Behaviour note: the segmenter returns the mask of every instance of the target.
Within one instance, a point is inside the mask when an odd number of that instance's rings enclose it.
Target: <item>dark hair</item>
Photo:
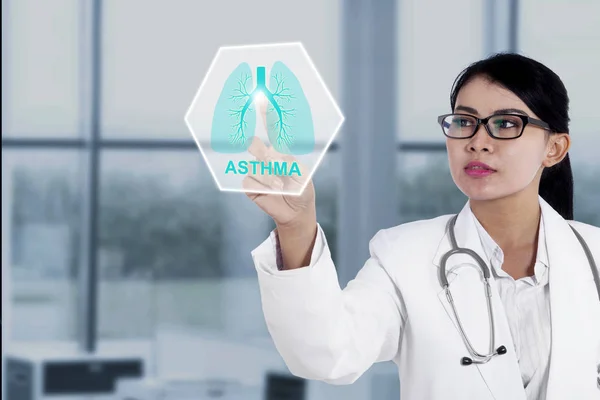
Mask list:
[[[539,62],[521,55],[512,53],[498,53],[480,61],[473,63],[461,72],[455,81],[452,89],[450,98],[452,111],[454,110],[458,94],[461,88],[474,77],[483,76],[491,82],[499,85],[514,93],[542,120],[549,124],[552,134],[559,133],[569,133],[568,125],[570,120],[568,114],[569,100],[566,88],[557,74]],[[573,176],[568,152],[562,161],[551,167],[544,169],[541,178],[539,190],[539,195],[547,202],[565,219],[573,220]]]

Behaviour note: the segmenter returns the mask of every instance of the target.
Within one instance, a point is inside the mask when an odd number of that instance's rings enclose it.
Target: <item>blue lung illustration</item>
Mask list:
[[[240,153],[247,150],[255,133],[256,119],[255,109],[252,105],[252,93],[254,86],[252,76],[252,71],[248,63],[242,63],[228,76],[214,110],[211,132],[211,146],[214,151],[221,153]]]
[[[271,69],[268,90],[265,95],[269,101],[269,105],[267,109],[267,129],[270,142],[278,152],[293,155],[300,155],[312,153],[315,147],[315,140],[314,127],[311,110],[308,101],[296,76],[283,62],[277,61]]]

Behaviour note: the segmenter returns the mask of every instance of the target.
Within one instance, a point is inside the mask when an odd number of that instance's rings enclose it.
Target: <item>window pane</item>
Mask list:
[[[193,0],[172,2],[149,2],[141,0],[117,1],[104,1],[103,32],[103,115],[102,126],[104,135],[112,137],[148,137],[189,138],[190,134],[183,118],[220,46],[296,41],[302,42],[334,97],[338,98],[339,54],[339,1],[308,0],[300,2],[275,2],[268,0],[245,2],[218,1],[206,2]]]
[[[180,285],[199,280],[206,283],[218,280],[223,274],[221,267],[221,208],[218,190],[199,152],[109,152],[102,156],[100,199],[99,272],[99,338],[150,337],[153,333],[161,305],[160,298],[163,291],[171,302],[175,316],[164,313],[165,318],[177,316],[186,311],[187,301],[197,304],[209,304],[215,301],[216,294],[210,291],[210,287],[187,293],[191,298],[181,300],[187,291]],[[197,309],[191,318],[201,324],[214,325],[219,316],[211,307]]]
[[[79,94],[78,80],[79,76],[79,45],[78,10],[80,3],[76,0],[37,1],[33,0],[14,0],[2,5],[6,13],[3,17],[3,30],[2,45],[7,47],[3,51],[3,83],[3,105],[8,108],[2,112],[6,119],[3,123],[3,135],[38,136],[78,136]]]
[[[468,199],[456,186],[451,176],[446,152],[410,152],[399,155],[398,171],[400,190],[400,205],[399,209],[401,223],[424,219],[434,218],[441,215],[460,212]]]
[[[538,0],[523,0],[518,3],[520,7],[519,46],[523,53],[545,64],[560,76],[568,91],[570,99],[570,133],[572,138],[571,157],[575,179],[575,219],[596,226],[600,226],[600,216],[597,206],[600,202],[600,190],[597,183],[597,177],[600,170],[600,162],[597,156],[597,149],[600,144],[600,117],[597,98],[600,91],[600,81],[597,77],[597,73],[600,69],[600,53],[589,49],[596,49],[600,40],[600,25],[597,20],[600,13],[600,3],[592,1],[577,1],[557,0],[550,2]],[[544,10],[543,16],[539,13],[542,6]]]
[[[596,161],[583,158],[579,156],[582,153],[573,151],[571,153],[574,178],[574,220],[579,221],[593,225],[597,227],[600,226],[600,185],[598,185],[598,176],[600,176],[600,163]]]
[[[483,10],[484,0],[461,0],[449,2],[443,0],[429,1],[405,0],[398,2],[398,69],[399,73],[398,86],[398,104],[399,110],[397,114],[398,138],[404,140],[428,140],[443,141],[444,137],[436,121],[437,116],[450,110],[450,91],[455,78],[462,69],[483,56],[484,42]],[[449,34],[453,40],[448,42]]]
[[[250,252],[266,238],[273,227],[271,219],[242,193],[219,192],[200,154],[193,151],[115,152],[105,153],[102,159],[99,254],[99,335],[101,339],[151,337],[157,331],[170,327],[182,328],[186,331],[263,338],[268,336],[262,313],[256,275]],[[335,243],[336,174],[337,156],[329,154],[325,157],[314,179],[318,194],[319,217],[329,240]]]
[[[339,188],[341,173],[341,154],[338,152],[328,152],[324,157],[313,177],[315,188],[317,212],[317,219],[325,234],[332,256],[334,264],[338,258],[337,245],[337,240],[339,193]]]
[[[7,245],[9,246],[12,289],[11,335],[14,341],[63,340],[76,340],[76,324],[77,274],[80,267],[78,250],[81,235],[80,216],[79,153],[64,151],[18,151],[3,151],[3,178],[7,178],[2,205],[9,220]]]

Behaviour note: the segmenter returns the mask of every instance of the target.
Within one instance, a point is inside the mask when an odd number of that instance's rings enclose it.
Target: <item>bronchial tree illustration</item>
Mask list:
[[[276,74],[272,76],[276,84],[275,92],[271,96],[274,101],[269,103],[267,110],[267,113],[276,112],[278,117],[275,121],[270,124],[272,129],[277,132],[276,145],[280,148],[284,146],[291,148],[294,141],[294,136],[291,132],[292,125],[288,121],[296,116],[295,108],[285,108],[284,104],[292,101],[295,97],[290,90],[285,84],[282,74]]]
[[[262,93],[268,101],[267,114],[275,112],[278,118],[268,124],[267,129],[278,133],[275,140],[278,148],[285,146],[287,148],[292,148],[294,140],[294,136],[292,133],[292,125],[290,120],[295,116],[295,108],[286,108],[286,103],[290,103],[295,97],[290,88],[285,85],[285,81],[281,73],[271,75],[271,78],[275,85],[275,89],[272,93],[266,86],[265,73],[265,67],[257,67],[257,86],[251,93],[248,89],[248,83],[251,82],[251,76],[244,74],[238,79],[238,86],[229,98],[238,107],[233,109],[229,109],[229,114],[232,118],[231,132],[229,136],[230,144],[235,145],[240,144],[245,142],[247,138],[245,134],[247,127],[247,123],[244,117],[247,112],[255,110],[252,107],[254,102]]]
[[[247,138],[245,133],[248,124],[244,118],[247,112],[252,111],[252,97],[248,90],[248,83],[251,82],[251,76],[245,73],[238,81],[238,87],[235,89],[233,94],[229,97],[236,106],[241,104],[241,108],[235,109],[229,109],[229,115],[234,122],[231,127],[231,132],[229,135],[229,142],[234,146],[245,144]]]
[[[269,140],[277,151],[288,154],[308,154],[314,150],[314,130],[311,111],[304,93],[296,76],[282,63],[278,61],[273,65],[267,85],[265,66],[256,67],[256,84],[254,85],[252,71],[247,63],[240,64],[226,82],[214,112],[211,141],[213,150],[222,153],[237,153],[245,151],[251,142],[249,139],[254,135],[257,115],[255,103],[260,96],[266,100],[266,124]]]

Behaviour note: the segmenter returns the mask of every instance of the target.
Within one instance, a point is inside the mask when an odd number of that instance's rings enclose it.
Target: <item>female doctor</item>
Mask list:
[[[267,326],[277,349],[293,375],[335,384],[351,384],[375,363],[391,360],[398,366],[402,399],[590,400],[600,400],[600,301],[596,286],[600,256],[600,228],[573,221],[573,183],[569,159],[568,96],[560,77],[540,63],[517,54],[499,54],[468,66],[455,81],[450,98],[452,113],[437,118],[446,139],[449,166],[454,183],[469,199],[457,215],[445,215],[379,230],[369,242],[370,257],[356,276],[342,291],[323,231],[316,220],[314,185],[309,181],[301,195],[259,194],[254,189],[291,189],[305,183],[297,179],[247,175],[244,182],[248,197],[275,220],[276,227],[265,241],[252,251]],[[254,139],[249,151],[259,160],[298,161]],[[589,249],[587,254],[578,234]]]

